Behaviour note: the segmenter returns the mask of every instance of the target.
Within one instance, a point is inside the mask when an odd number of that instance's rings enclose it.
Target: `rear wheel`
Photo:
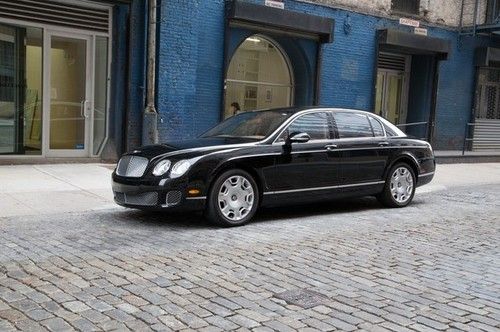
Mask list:
[[[252,176],[246,171],[240,169],[236,169],[225,172],[218,177],[213,184],[210,190],[207,203],[206,217],[213,222],[225,226],[238,226],[247,223],[254,216],[259,204],[259,195],[258,188]]]
[[[379,201],[386,206],[391,207],[404,207],[411,203],[415,193],[416,179],[413,169],[408,164],[404,163],[399,163],[392,167],[388,174],[383,192],[377,196]]]

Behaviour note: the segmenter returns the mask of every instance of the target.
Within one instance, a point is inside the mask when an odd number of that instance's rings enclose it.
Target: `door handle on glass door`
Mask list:
[[[83,116],[84,118],[88,118],[89,117],[87,113],[87,108],[88,100],[84,100],[83,103]]]
[[[80,103],[80,115],[83,119],[85,117],[84,114],[84,101],[83,99]]]
[[[330,145],[325,145],[325,149],[329,151],[332,151],[338,148],[338,146],[334,144],[328,144]]]

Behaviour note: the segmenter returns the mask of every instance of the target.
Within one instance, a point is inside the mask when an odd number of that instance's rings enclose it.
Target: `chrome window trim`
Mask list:
[[[281,194],[290,193],[300,192],[311,191],[324,190],[335,189],[348,188],[350,187],[365,186],[383,184],[386,182],[384,181],[371,181],[373,182],[368,182],[352,184],[321,187],[306,188],[296,189],[287,190],[271,191],[265,192],[262,194],[267,195]]]
[[[365,111],[359,110],[340,108],[318,108],[314,109],[307,109],[299,111],[291,116],[281,125],[272,133],[266,138],[257,143],[265,143],[271,140],[272,136],[276,138],[270,144],[283,144],[280,142],[276,142],[279,137],[282,133],[289,125],[293,121],[300,116],[311,113],[320,112],[331,112],[332,114],[336,112],[355,113],[373,117],[373,118],[381,123],[385,134],[384,138],[387,138],[386,130],[385,129],[385,125],[390,125],[388,126],[393,127],[397,130],[395,132],[401,134],[396,136],[391,136],[397,138],[403,138],[408,136],[401,131],[401,130],[392,124],[388,121],[376,114]],[[362,137],[363,139],[376,138],[381,138],[381,136],[376,137]],[[330,140],[338,140],[341,138],[333,138]],[[351,138],[343,138],[346,139],[353,139]],[[361,139],[359,138],[353,138],[356,139]]]

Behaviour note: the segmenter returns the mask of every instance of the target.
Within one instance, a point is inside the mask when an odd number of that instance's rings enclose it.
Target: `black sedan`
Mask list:
[[[229,226],[241,225],[252,219],[258,207],[282,204],[296,204],[356,196],[374,195],[387,207],[404,207],[412,201],[416,187],[429,183],[433,177],[435,169],[435,160],[430,143],[409,137],[388,121],[374,114],[356,110],[324,108],[286,108],[242,113],[229,118],[196,139],[146,146],[122,156],[112,177],[112,185],[116,202],[125,207],[148,210],[202,210],[210,221]]]

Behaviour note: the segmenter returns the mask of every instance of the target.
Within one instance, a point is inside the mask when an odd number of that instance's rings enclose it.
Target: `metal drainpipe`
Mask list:
[[[158,144],[158,129],[157,124],[158,114],[155,107],[155,88],[156,46],[156,20],[157,0],[149,0],[148,34],[148,50],[147,73],[147,93],[146,106],[143,114],[142,137],[142,145]]]

